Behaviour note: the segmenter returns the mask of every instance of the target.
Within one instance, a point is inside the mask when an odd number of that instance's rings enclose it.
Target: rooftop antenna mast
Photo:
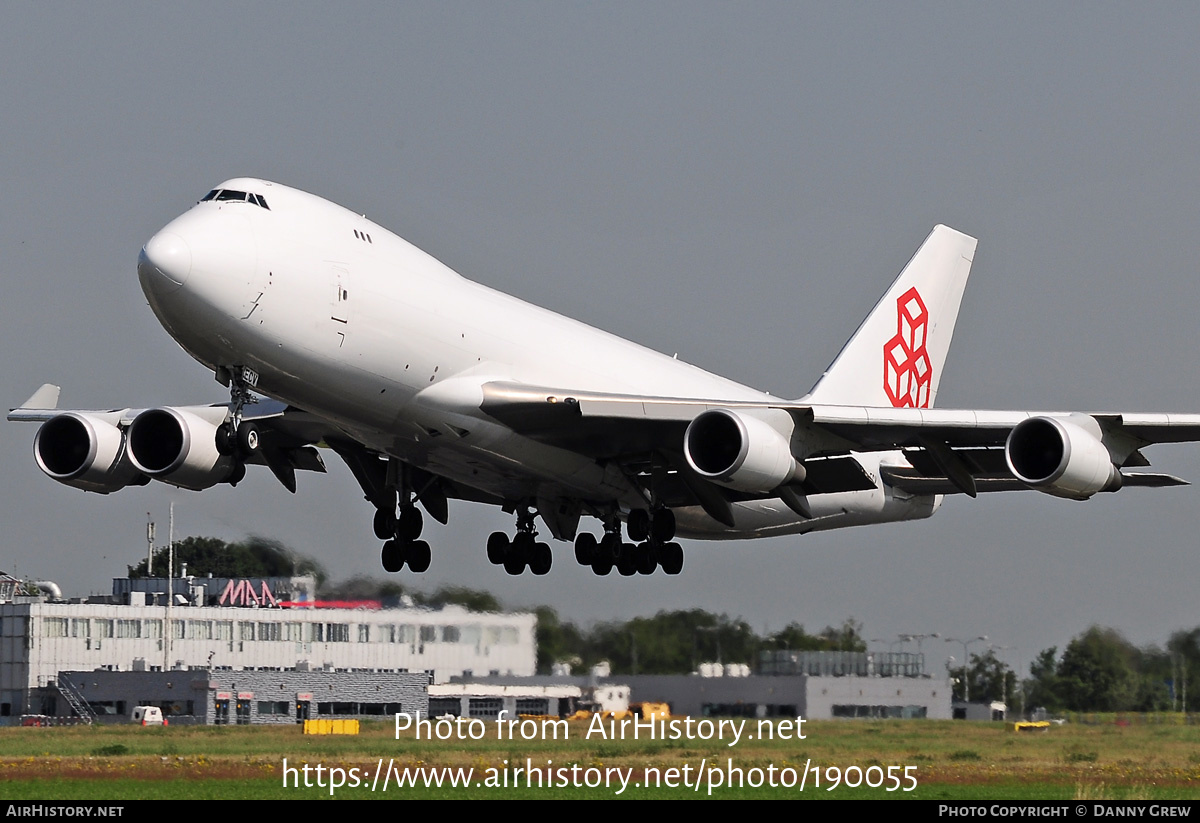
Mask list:
[[[148,546],[147,563],[147,578],[153,577],[153,570],[152,566],[153,562],[155,531],[155,522],[151,519],[151,515],[148,511],[147,516],[147,542]]]
[[[169,502],[167,593],[164,647],[164,660],[163,671],[169,671],[174,630],[173,625],[173,585],[174,563],[174,500]]]

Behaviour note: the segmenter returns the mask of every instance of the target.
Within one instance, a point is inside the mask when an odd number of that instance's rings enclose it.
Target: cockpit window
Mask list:
[[[214,200],[220,202],[249,202],[268,210],[270,209],[265,200],[261,195],[235,190],[228,190],[214,189],[207,194],[200,202],[210,201]]]

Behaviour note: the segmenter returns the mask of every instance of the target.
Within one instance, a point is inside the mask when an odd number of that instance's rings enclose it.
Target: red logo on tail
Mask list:
[[[912,407],[925,408],[929,406],[932,375],[932,364],[926,349],[929,320],[929,313],[915,286],[897,298],[897,334],[884,345],[884,389],[893,407]]]

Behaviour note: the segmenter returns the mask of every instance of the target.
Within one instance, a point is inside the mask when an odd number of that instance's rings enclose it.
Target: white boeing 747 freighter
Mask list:
[[[432,550],[421,537],[423,513],[445,523],[450,498],[494,505],[515,516],[515,534],[495,533],[487,539],[487,557],[513,574],[549,572],[553,552],[538,536],[537,517],[555,540],[574,541],[576,560],[599,574],[680,573],[685,558],[676,538],[740,539],[927,518],[948,494],[1030,489],[1078,501],[1127,486],[1178,486],[1182,479],[1146,471],[1145,445],[1200,439],[1200,415],[956,410],[933,408],[977,240],[937,225],[807,396],[792,400],[774,397],[467,280],[386,229],[319,197],[263,179],[238,178],[223,183],[147,241],[136,266],[142,288],[166,332],[230,389],[230,401],[212,405],[90,411],[58,410],[59,387],[46,384],[8,419],[42,421],[35,442],[36,463],[53,480],[102,494],[155,480],[194,490],[242,480],[248,465],[265,465],[292,492],[297,470],[325,471],[318,446],[333,450],[347,463],[375,509],[374,527],[388,571],[428,569]],[[599,522],[601,535],[579,528],[585,517]]]

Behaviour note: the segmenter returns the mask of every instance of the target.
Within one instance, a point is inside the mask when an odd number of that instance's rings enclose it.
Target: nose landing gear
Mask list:
[[[257,383],[258,374],[247,367],[232,367],[224,370],[230,388],[231,398],[229,418],[217,428],[215,435],[215,446],[219,454],[233,458],[233,467],[226,481],[235,487],[245,476],[245,463],[258,453],[261,445],[257,424],[242,420],[243,409],[246,404],[257,402],[252,393],[252,386]]]

